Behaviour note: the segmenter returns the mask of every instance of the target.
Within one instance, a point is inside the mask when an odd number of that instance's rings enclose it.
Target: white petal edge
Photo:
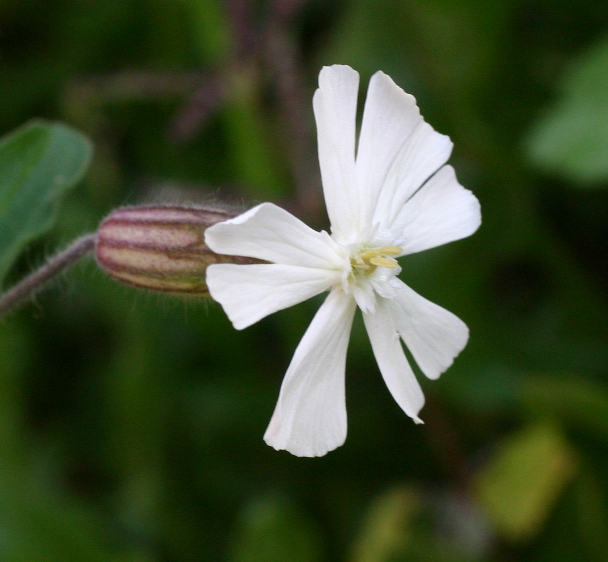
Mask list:
[[[214,225],[206,229],[205,242],[210,249],[219,254],[245,256],[276,263],[315,268],[342,268],[343,259],[338,252],[339,248],[326,232],[317,232],[285,210],[271,203],[263,203],[232,219]]]
[[[288,265],[268,264],[237,265],[233,264],[215,264],[207,267],[206,280],[212,298],[221,304],[224,310],[236,329],[240,330],[250,326],[266,316],[304,301],[328,289],[340,280],[340,272]]]
[[[413,133],[422,119],[414,97],[406,93],[388,76],[382,72],[378,72],[371,77],[366,99],[358,145],[356,161],[356,170],[360,204],[360,225],[371,224],[379,195],[384,186],[389,170],[405,142]]]
[[[396,219],[393,226],[403,232],[405,239],[402,246],[404,255],[418,252],[464,238],[475,232],[481,224],[481,215],[479,202],[472,192],[461,186],[457,181],[454,170],[451,166],[447,165],[442,168],[417,192],[409,199]]]
[[[422,297],[405,284],[399,280],[400,287],[396,290],[396,296],[392,302],[392,312],[397,330],[404,341],[422,372],[430,379],[436,379],[451,366],[455,358],[466,346],[469,336],[469,330],[465,323],[452,313]]]
[[[306,457],[322,456],[343,444],[346,438],[347,422],[345,399],[345,363],[349,338],[356,305],[354,300],[339,289],[334,289],[319,309],[297,348],[282,384],[277,404],[264,438],[266,443],[278,450],[286,450],[297,456]]]
[[[389,172],[379,195],[373,219],[373,223],[389,230],[395,228],[394,223],[401,210],[410,197],[438,170],[447,162],[452,152],[453,144],[448,136],[438,133],[427,123],[421,120],[404,143]]]
[[[384,380],[392,396],[405,413],[417,423],[423,423],[418,414],[423,406],[425,399],[421,388],[406,358],[391,312],[392,301],[378,296],[375,313],[362,314],[375,357]]]
[[[348,66],[335,65],[322,68],[319,77],[319,87],[313,96],[313,107],[317,126],[318,154],[326,205],[332,228],[332,233],[346,240],[358,232],[358,223],[359,206],[355,176],[355,145],[356,115],[359,79],[358,73]]]

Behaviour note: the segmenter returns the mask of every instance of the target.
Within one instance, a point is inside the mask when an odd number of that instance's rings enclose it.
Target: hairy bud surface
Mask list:
[[[116,209],[103,220],[98,230],[96,244],[96,258],[99,265],[105,272],[118,281],[149,290],[200,296],[210,296],[205,280],[206,267],[218,263],[235,263],[239,264],[254,263],[250,258],[222,255],[212,252],[204,242],[205,228],[239,215],[241,211],[211,207],[193,206],[135,206]]]

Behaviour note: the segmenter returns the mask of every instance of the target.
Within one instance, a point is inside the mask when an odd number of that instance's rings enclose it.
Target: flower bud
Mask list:
[[[205,278],[206,267],[216,263],[254,263],[248,258],[214,254],[204,243],[204,231],[211,225],[237,216],[241,212],[209,207],[159,206],[119,207],[102,221],[97,233],[96,256],[99,266],[114,279],[132,285],[150,290],[201,296],[209,296]]]

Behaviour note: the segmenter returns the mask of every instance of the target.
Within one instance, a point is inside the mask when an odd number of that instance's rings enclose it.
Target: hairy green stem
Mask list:
[[[83,236],[77,239],[68,247],[51,258],[42,266],[19,282],[0,297],[0,318],[9,311],[18,305],[30,298],[48,282],[61,273],[81,258],[93,251],[95,247],[96,233],[91,233]]]

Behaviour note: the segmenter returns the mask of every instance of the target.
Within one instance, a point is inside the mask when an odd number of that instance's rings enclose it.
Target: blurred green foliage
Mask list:
[[[563,82],[561,99],[550,109],[537,126],[529,141],[529,149],[533,160],[546,169],[548,173],[553,173],[584,184],[602,186],[608,178],[608,161],[606,157],[608,150],[608,101],[606,94],[608,87],[608,41],[604,39],[599,45],[595,45],[574,64]]]
[[[314,301],[276,314],[243,332],[235,332],[217,305],[142,293],[108,280],[89,260],[0,324],[0,561],[99,560],[123,562],[244,561],[569,561],[608,561],[608,271],[606,264],[608,193],[604,38],[608,30],[608,3],[591,0],[379,0],[305,1],[187,0],[4,0],[0,5],[0,132],[4,135],[33,118],[62,121],[92,138],[96,152],[85,181],[64,197],[53,230],[16,257],[4,284],[8,287],[42,261],[46,253],[95,228],[103,216],[122,203],[227,200],[248,204],[267,199],[286,205],[316,227],[324,228],[314,153],[314,128],[311,99],[322,64],[348,63],[362,73],[362,92],[370,75],[381,68],[417,98],[425,119],[456,142],[452,161],[461,182],[481,199],[484,225],[472,238],[403,259],[403,279],[422,295],[459,315],[472,330],[468,347],[438,382],[425,383],[424,426],[415,426],[395,405],[382,383],[360,320],[355,323],[347,364],[349,438],[344,446],[321,459],[300,459],[272,450],[261,441],[287,364],[319,302]],[[76,135],[61,126],[46,124],[39,151],[56,135]],[[10,173],[0,149],[0,178]],[[77,181],[81,169],[75,162],[68,186]],[[596,190],[575,189],[591,179]],[[41,227],[18,244],[44,234]]]

